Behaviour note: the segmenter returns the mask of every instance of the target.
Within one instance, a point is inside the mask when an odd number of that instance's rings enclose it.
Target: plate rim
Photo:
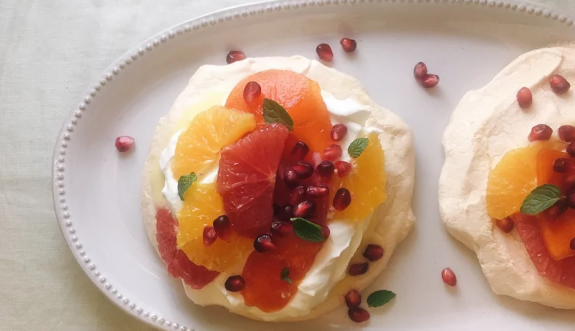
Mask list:
[[[527,3],[528,0],[267,0],[228,7],[186,20],[161,31],[142,41],[127,51],[109,65],[100,76],[100,80],[84,91],[84,96],[81,102],[69,111],[58,134],[52,157],[52,190],[54,210],[60,231],[77,263],[92,282],[112,303],[131,316],[152,327],[167,330],[194,331],[193,327],[186,326],[167,320],[158,313],[147,311],[126,297],[103,276],[84,249],[76,234],[66,202],[65,180],[65,164],[68,142],[83,114],[100,91],[134,61],[180,35],[186,34],[221,23],[258,15],[264,15],[285,10],[299,10],[307,7],[335,5],[367,5],[379,3],[416,5],[421,4],[484,6],[505,10],[517,11],[555,21],[573,27],[574,18],[562,14],[547,5]]]

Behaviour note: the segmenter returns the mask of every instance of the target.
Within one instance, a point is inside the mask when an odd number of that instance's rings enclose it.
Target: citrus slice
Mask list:
[[[343,187],[349,189],[351,196],[351,202],[349,206],[342,211],[336,211],[334,217],[338,219],[344,219],[352,221],[359,221],[370,215],[376,208],[386,200],[386,190],[385,155],[380,142],[376,133],[371,133],[368,137],[369,141],[368,145],[361,155],[351,161],[353,169],[352,173],[342,178],[338,176],[334,176],[330,191],[330,202],[338,189]]]
[[[183,206],[178,215],[179,229],[177,235],[177,240],[178,248],[184,251],[189,259],[196,264],[206,267],[210,270],[222,272],[228,271],[244,260],[247,255],[253,250],[253,241],[244,237],[240,237],[233,230],[228,240],[217,239],[214,243],[207,247],[204,245],[203,238],[204,227],[212,225],[214,220],[219,216],[225,214],[222,199],[216,191],[216,183],[206,184],[194,183],[184,194]]]
[[[228,97],[226,107],[254,114],[258,123],[263,123],[263,98],[271,99],[283,106],[290,115],[294,122],[293,134],[297,139],[306,143],[313,152],[321,152],[329,145],[333,143],[330,137],[330,132],[332,127],[328,111],[321,95],[321,89],[317,83],[300,74],[285,70],[267,70],[250,75],[237,84]],[[254,81],[261,85],[261,96],[248,104],[244,101],[244,90],[247,83]]]
[[[207,110],[196,115],[187,129],[180,134],[176,147],[172,169],[174,178],[178,179],[183,175],[193,172],[199,174],[210,165],[217,161],[218,155],[222,148],[236,141],[247,133],[255,130],[256,122],[254,116],[250,114],[233,110],[220,106],[215,106]]]
[[[155,215],[157,232],[156,237],[158,244],[158,248],[161,257],[167,267],[169,274],[176,278],[180,278],[188,285],[194,289],[200,289],[214,280],[219,274],[218,272],[209,270],[203,266],[199,266],[190,261],[184,252],[177,248],[176,236],[177,226],[177,222],[168,208],[162,207],[157,210]]]
[[[229,218],[233,229],[239,234],[253,239],[257,236],[269,231],[273,215],[272,201],[277,171],[280,159],[288,133],[287,127],[279,124],[260,126],[254,131],[235,143],[225,148],[221,152],[217,182],[217,190],[222,197],[225,211]]]
[[[536,216],[526,215],[518,213],[512,216],[518,233],[521,239],[524,244],[529,255],[540,275],[544,276],[550,280],[575,289],[575,257],[571,257],[556,261],[550,254],[545,244],[542,233],[539,226],[539,222]]]

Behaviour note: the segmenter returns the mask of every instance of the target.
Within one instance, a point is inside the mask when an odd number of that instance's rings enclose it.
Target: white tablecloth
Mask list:
[[[51,156],[56,138],[65,116],[89,83],[95,81],[106,67],[128,49],[138,44],[142,40],[170,26],[198,15],[229,6],[251,2],[244,0],[0,0],[0,160],[2,164],[0,168],[0,330],[152,330],[117,308],[103,296],[84,274],[70,253],[57,226],[53,210],[51,190]],[[545,3],[559,11],[575,17],[575,0],[540,0],[531,2]]]

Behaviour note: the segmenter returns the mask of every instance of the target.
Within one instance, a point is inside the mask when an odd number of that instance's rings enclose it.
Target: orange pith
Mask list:
[[[250,114],[233,110],[220,106],[215,106],[207,110],[196,115],[187,129],[180,134],[176,147],[172,168],[174,178],[178,179],[183,175],[193,172],[200,174],[211,165],[217,162],[219,153],[222,148],[236,141],[247,133],[255,130],[256,122],[254,116]]]
[[[222,272],[228,271],[241,262],[253,249],[252,240],[238,236],[233,230],[229,239],[225,240],[217,239],[211,246],[205,247],[203,241],[203,231],[206,226],[211,226],[217,217],[224,214],[222,199],[216,191],[215,183],[205,184],[194,183],[184,194],[183,206],[178,214],[179,228],[177,235],[177,240],[178,248],[184,251],[190,260],[196,264],[204,266],[210,270]]]
[[[294,129],[291,133],[301,141],[306,142],[312,151],[320,152],[332,142],[330,138],[331,123],[329,113],[321,95],[321,89],[317,83],[300,74],[285,70],[267,70],[250,75],[237,84],[228,97],[226,107],[254,114],[258,123],[263,123],[263,98],[274,100],[284,107],[294,121]],[[256,81],[261,87],[261,97],[248,105],[244,100],[243,93],[246,84],[251,81]]]
[[[342,178],[335,174],[330,188],[330,201],[332,201],[336,191],[342,187],[347,188],[352,196],[351,203],[344,211],[335,211],[334,218],[354,221],[358,221],[363,219],[372,213],[381,204],[387,199],[386,190],[385,155],[380,142],[376,133],[371,133],[368,137],[369,141],[368,146],[359,157],[352,159],[353,171],[348,175]]]

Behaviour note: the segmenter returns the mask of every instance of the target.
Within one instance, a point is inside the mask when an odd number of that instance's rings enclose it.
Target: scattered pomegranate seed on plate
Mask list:
[[[370,261],[373,262],[377,261],[383,257],[384,253],[384,248],[379,245],[369,244],[366,248],[363,254],[364,257]]]
[[[334,170],[334,164],[330,161],[322,161],[317,167],[316,169],[319,175],[323,177],[328,179],[332,177]]]
[[[512,231],[514,227],[514,223],[512,219],[509,217],[508,217],[501,219],[497,219],[495,222],[498,228],[499,227],[504,233],[508,233]]]
[[[265,234],[258,236],[254,242],[254,246],[255,250],[261,253],[270,252],[270,251],[274,251],[278,248],[277,247],[270,236],[266,234]]]
[[[348,130],[346,126],[342,124],[337,124],[333,126],[330,133],[331,137],[332,140],[336,141],[340,141],[344,138],[347,133],[347,129]]]
[[[370,315],[368,311],[360,307],[356,307],[348,310],[348,315],[350,319],[354,322],[358,323],[362,323],[365,322],[370,319]]]
[[[277,220],[277,221],[272,222],[271,227],[271,231],[274,236],[276,235],[281,237],[285,237],[292,233],[293,229],[293,227],[291,223]]]
[[[293,205],[289,204],[287,204],[283,206],[280,206],[275,216],[280,220],[283,221],[289,221],[293,216]]]
[[[294,146],[291,152],[291,156],[296,160],[302,160],[306,157],[310,150],[308,146],[304,142],[298,141]]]
[[[217,235],[220,239],[225,240],[229,239],[229,237],[231,233],[231,223],[227,215],[222,215],[215,219],[213,223],[213,227]]]
[[[450,268],[446,268],[442,270],[441,275],[444,282],[446,284],[453,287],[456,286],[457,283],[457,279],[455,274]]]
[[[336,193],[333,199],[333,206],[336,210],[341,211],[345,210],[350,204],[351,202],[351,195],[348,189],[344,188],[340,188]]]
[[[427,68],[426,64],[422,62],[419,62],[415,65],[414,70],[414,77],[418,80],[422,80],[427,74]]]
[[[570,164],[570,160],[566,158],[557,158],[553,163],[553,171],[559,173],[566,173],[569,168]]]
[[[251,104],[261,96],[261,87],[258,83],[254,81],[249,81],[246,85],[244,89],[243,95],[245,103],[247,104]]]
[[[528,137],[529,142],[544,140],[549,140],[553,132],[553,131],[548,125],[544,124],[539,124],[535,126],[534,126],[531,131]]]
[[[216,240],[218,236],[213,226],[207,226],[204,228],[203,235],[203,242],[205,247],[211,246]]]
[[[293,165],[292,168],[296,173],[300,179],[306,179],[312,176],[313,174],[313,167],[309,162],[305,161],[300,161]]]
[[[300,185],[295,188],[290,194],[290,201],[291,205],[296,206],[300,203],[302,202],[305,197],[306,191],[306,187]],[[292,210],[292,215],[293,213],[295,217],[295,206]]]
[[[329,161],[334,161],[340,157],[342,157],[341,156],[343,152],[341,146],[337,144],[332,144],[324,149],[323,154],[324,159],[325,159]]]
[[[331,48],[328,44],[322,43],[323,44],[319,44],[316,48],[316,52],[319,58],[323,61],[328,62],[332,62],[333,60],[333,53]]]
[[[354,289],[348,291],[345,296],[345,300],[347,307],[351,309],[354,308],[358,308],[361,303],[362,298],[360,292]]]
[[[434,74],[426,74],[420,81],[421,85],[425,88],[432,88],[436,86],[439,82],[439,76]]]
[[[321,185],[315,186],[311,186],[307,187],[306,192],[307,195],[310,196],[325,196],[329,194],[329,190],[328,186],[320,184]]]
[[[357,43],[354,39],[346,38],[342,38],[340,41],[340,43],[342,47],[345,52],[354,52],[357,47]]]
[[[245,281],[243,277],[239,275],[235,275],[237,276],[232,276],[227,279],[225,283],[225,287],[227,291],[234,292],[238,292],[244,289],[245,285]]]
[[[339,178],[340,177],[344,177],[348,175],[351,171],[352,170],[352,166],[351,163],[344,161],[338,161],[335,163],[335,167],[337,170]]]
[[[551,219],[556,219],[560,217],[564,212],[566,212],[570,205],[575,207],[575,195],[571,194],[567,194],[566,200],[561,200],[556,203],[552,206],[543,212],[545,216]]]
[[[575,140],[575,127],[570,125],[564,125],[559,127],[558,132],[559,137],[562,141],[567,142],[571,142]]]
[[[551,88],[556,94],[560,95],[566,93],[570,88],[570,84],[563,76],[556,74],[552,76],[551,77],[549,82]]]
[[[232,50],[231,52],[230,50],[226,57],[226,62],[229,64],[246,59],[246,56],[244,52],[235,50]]]
[[[366,262],[362,263],[353,264],[349,267],[348,271],[349,275],[353,276],[357,276],[365,274],[369,269],[369,264]]]
[[[129,136],[118,136],[115,141],[115,145],[116,149],[120,152],[124,152],[128,151],[134,146],[135,142],[133,138]]]
[[[532,93],[530,89],[526,87],[523,87],[517,92],[516,97],[518,103],[521,108],[527,108],[531,106],[533,100],[532,97]]]
[[[575,142],[571,142],[566,148],[566,152],[572,157],[575,157]]]
[[[316,212],[316,204],[312,201],[304,201],[300,203],[294,208],[294,217],[306,218],[312,215]]]
[[[298,175],[294,169],[288,168],[284,173],[284,181],[287,187],[291,189],[295,188],[298,184],[298,179],[299,179]]]

